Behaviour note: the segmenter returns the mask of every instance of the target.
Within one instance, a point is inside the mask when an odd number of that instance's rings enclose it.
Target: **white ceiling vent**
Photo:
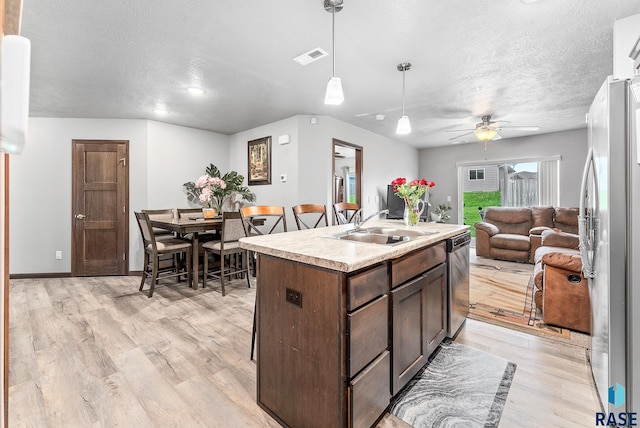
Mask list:
[[[307,65],[315,61],[328,55],[328,53],[324,50],[319,47],[310,50],[292,59],[301,65]]]

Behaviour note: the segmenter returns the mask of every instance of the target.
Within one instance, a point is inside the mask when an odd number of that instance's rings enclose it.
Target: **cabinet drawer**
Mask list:
[[[388,288],[388,272],[387,263],[373,268],[361,273],[352,276],[347,279],[347,309],[352,310],[375,298],[387,292]]]
[[[441,242],[432,246],[410,253],[398,259],[392,261],[391,284],[392,288],[397,286],[418,275],[423,273],[446,260],[445,243]]]
[[[349,377],[352,377],[388,347],[388,309],[389,301],[388,294],[384,296],[348,315],[349,364]]]
[[[365,427],[371,427],[379,418],[383,413],[388,405],[391,397],[389,383],[390,376],[389,372],[390,368],[390,355],[387,350],[369,366],[356,378],[349,384],[349,411],[350,427],[356,428]]]

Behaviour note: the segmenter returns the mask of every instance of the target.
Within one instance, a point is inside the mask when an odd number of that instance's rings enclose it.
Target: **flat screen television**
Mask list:
[[[387,208],[390,212],[386,215],[388,219],[402,219],[404,214],[404,209],[405,205],[404,200],[396,195],[393,191],[393,185],[388,185],[387,194]],[[429,206],[428,199],[428,192],[424,192],[423,199],[425,203],[425,208],[421,216],[421,221],[427,221],[428,219]]]

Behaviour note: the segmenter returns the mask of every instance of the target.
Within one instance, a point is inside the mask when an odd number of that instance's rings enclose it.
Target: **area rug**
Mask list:
[[[516,368],[516,364],[468,346],[453,342],[446,339],[434,353],[425,368],[420,371],[394,400],[390,406],[389,412],[415,428],[446,427],[497,427],[501,416]]]
[[[513,264],[514,266],[472,263],[470,267],[470,309],[469,318],[491,323],[531,334],[558,340],[588,348],[589,336],[558,327],[547,325],[542,318],[542,314],[537,308],[533,299],[534,287],[532,272],[532,267],[525,265]]]

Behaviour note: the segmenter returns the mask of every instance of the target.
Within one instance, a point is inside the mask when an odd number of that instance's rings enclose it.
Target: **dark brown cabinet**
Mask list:
[[[420,370],[446,333],[446,269],[444,243],[439,243],[355,272],[347,273],[330,270],[259,253],[257,299],[257,397],[259,405],[286,427],[371,427],[382,416],[392,397]]]
[[[446,265],[443,252],[441,257],[436,258],[436,267],[432,267],[434,259],[430,258],[431,262],[421,264],[432,268],[427,271],[393,289],[391,293],[392,333],[392,394],[399,392],[408,382],[426,363],[429,357],[446,336],[447,307],[446,296]],[[421,254],[417,253],[410,255],[416,263],[420,256],[432,255],[434,248]],[[403,265],[401,259],[399,264],[394,264],[393,269]]]
[[[258,403],[285,426],[296,427],[370,427],[382,415],[390,400],[389,303],[389,285],[388,262],[351,274],[333,271],[260,254],[258,263],[257,312],[258,335],[257,392]],[[287,300],[287,295],[293,294],[299,298]]]

